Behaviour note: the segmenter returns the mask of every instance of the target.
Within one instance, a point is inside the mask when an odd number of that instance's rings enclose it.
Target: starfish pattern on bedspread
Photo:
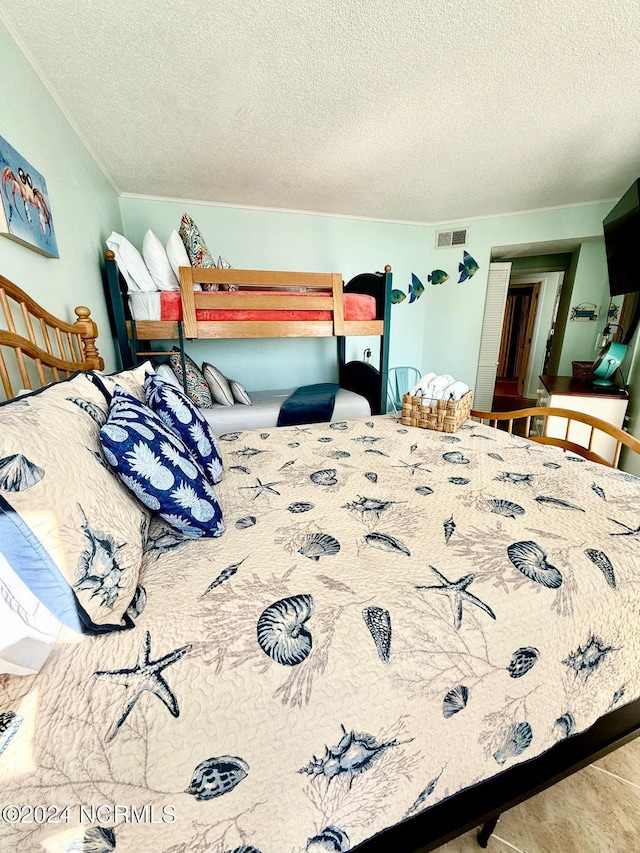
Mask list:
[[[255,500],[265,492],[270,492],[276,495],[280,495],[280,493],[272,487],[280,483],[277,482],[262,483],[260,479],[256,477],[256,484],[251,486],[239,487],[243,490],[251,489],[256,490],[256,492],[252,499]]]
[[[477,606],[495,620],[496,616],[490,607],[468,591],[468,587],[475,579],[475,575],[471,573],[455,581],[448,580],[445,576],[432,566],[428,567],[439,577],[442,583],[438,585],[425,585],[415,586],[419,590],[428,590],[451,597],[454,607],[454,626],[457,631],[461,626],[463,611],[464,602]]]
[[[146,691],[154,693],[163,703],[174,717],[179,717],[179,706],[175,695],[161,674],[162,670],[177,662],[192,648],[191,643],[167,654],[157,660],[150,660],[151,640],[150,632],[146,631],[135,667],[95,672],[94,677],[101,679],[111,679],[127,688],[127,698],[123,711],[110,727],[105,737],[106,742],[112,741],[142,695]]]

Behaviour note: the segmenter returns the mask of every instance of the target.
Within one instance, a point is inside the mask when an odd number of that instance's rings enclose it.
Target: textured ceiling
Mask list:
[[[619,197],[640,173],[640,4],[635,0],[518,0],[263,0],[169,1],[149,0],[0,0],[2,18],[119,192],[410,221],[441,222]]]

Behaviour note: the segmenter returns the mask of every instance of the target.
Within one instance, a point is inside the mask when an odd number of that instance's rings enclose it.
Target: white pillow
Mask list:
[[[143,257],[146,265],[156,285],[158,290],[164,290],[168,291],[179,290],[179,283],[177,278],[173,271],[165,249],[163,245],[156,235],[149,229],[146,233],[143,242]]]
[[[252,405],[251,398],[246,390],[240,383],[235,380],[228,380],[232,393],[233,397],[235,401],[244,405]]]
[[[114,252],[118,267],[127,284],[129,292],[149,291],[156,291],[157,287],[148,270],[140,253],[126,237],[113,231],[106,241],[106,246]]]
[[[102,371],[91,371],[101,383],[111,396],[114,392],[116,385],[120,385],[130,394],[142,402],[145,402],[145,397],[144,382],[147,375],[156,371],[149,359],[141,364],[133,368],[115,373],[109,374]]]
[[[0,673],[7,673],[15,675],[32,675],[38,672],[44,663],[61,629],[61,624],[38,599],[12,568],[2,554],[0,554]]]
[[[161,364],[156,369],[156,375],[169,384],[170,384],[183,390],[182,384],[174,372],[168,364]]]
[[[230,406],[234,405],[234,397],[229,382],[219,370],[205,361],[202,366],[202,371],[213,398],[218,403],[225,406]]]
[[[176,277],[179,283],[179,266],[191,267],[191,264],[183,242],[177,230],[174,229],[170,235],[167,243],[166,250],[169,262]],[[202,289],[200,284],[194,284],[194,291],[199,291]]]

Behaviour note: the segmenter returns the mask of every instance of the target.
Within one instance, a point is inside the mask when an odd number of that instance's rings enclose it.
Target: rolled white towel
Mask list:
[[[422,376],[409,392],[410,396],[421,396],[431,382],[436,378],[436,373],[430,372]]]
[[[468,393],[470,389],[468,385],[461,381],[457,381],[449,385],[445,390],[445,398],[449,400],[457,401],[461,399],[464,395]]]
[[[469,387],[466,382],[462,382],[458,381],[446,388],[446,396],[447,400],[461,400],[464,396],[464,395],[469,393]]]
[[[452,383],[444,389],[444,400],[461,400],[469,390],[469,386],[464,382],[457,381]]]
[[[436,397],[436,393],[444,390],[449,385],[455,381],[453,377],[449,375],[437,375],[424,391],[424,396],[430,397],[434,399],[443,399],[441,398]]]

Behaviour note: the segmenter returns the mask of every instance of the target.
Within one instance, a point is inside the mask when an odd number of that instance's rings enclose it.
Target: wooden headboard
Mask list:
[[[75,307],[76,320],[73,324],[58,319],[42,307],[17,286],[0,275],[0,399],[9,399],[22,389],[34,389],[68,376],[73,372],[80,370],[103,369],[104,363],[95,344],[98,333],[97,325],[90,317],[90,311],[86,306]]]

